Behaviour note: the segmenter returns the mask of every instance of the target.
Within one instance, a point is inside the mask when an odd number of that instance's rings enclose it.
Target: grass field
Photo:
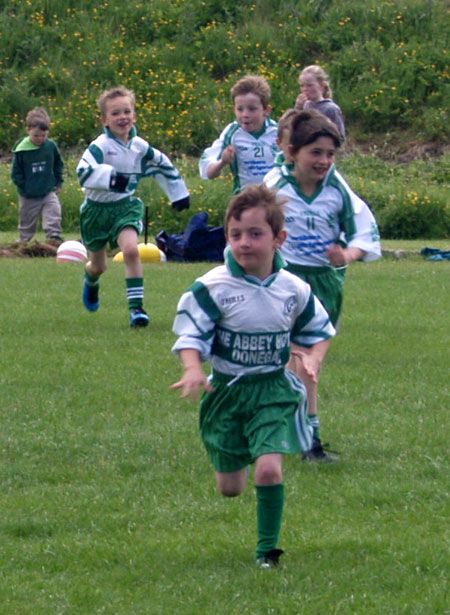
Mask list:
[[[53,259],[4,259],[0,260],[1,289],[0,422],[0,602],[2,615],[246,615],[442,615],[450,612],[448,589],[449,558],[448,443],[449,262],[435,263],[413,258],[402,260],[384,259],[369,265],[355,264],[349,271],[341,333],[333,343],[323,371],[320,397],[323,437],[342,454],[340,464],[328,466],[305,465],[298,456],[285,459],[286,508],[280,545],[286,552],[280,570],[256,571],[252,560],[255,542],[255,496],[251,486],[242,497],[228,501],[215,492],[213,474],[197,432],[197,407],[168,389],[182,371],[171,353],[171,326],[179,294],[210,264],[154,264],[145,266],[146,302],[153,320],[148,329],[133,331],[128,326],[122,265],[112,264],[102,280],[100,311],[91,315],[81,305],[82,265],[58,263]]]
[[[388,240],[382,239],[382,248],[388,250],[404,250],[411,256],[415,256],[419,254],[421,249],[426,246],[444,250],[450,250],[450,240],[446,239],[424,239],[402,240]],[[17,240],[18,236],[18,231],[5,231],[0,233],[0,246],[10,244]],[[64,233],[64,238],[67,240],[73,239],[79,241],[80,235],[75,233]],[[38,232],[33,240],[41,242],[45,242],[45,236],[43,232]],[[149,241],[154,242],[154,238],[149,236]],[[144,241],[142,236],[140,241]]]

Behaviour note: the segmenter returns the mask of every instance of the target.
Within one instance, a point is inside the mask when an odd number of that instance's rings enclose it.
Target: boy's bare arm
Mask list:
[[[360,260],[364,256],[365,252],[359,248],[355,247],[344,248],[338,244],[332,244],[326,253],[332,265],[336,267],[343,266],[355,261]]]
[[[179,355],[184,367],[184,372],[182,378],[171,386],[172,390],[182,389],[181,396],[183,398],[190,396],[194,400],[198,400],[200,392],[202,388],[209,393],[214,389],[209,382],[203,370],[199,351],[187,348],[180,350]]]
[[[230,164],[234,161],[235,153],[235,149],[232,145],[228,145],[223,151],[220,159],[216,161],[209,164],[207,170],[207,174],[209,179],[213,179],[219,175],[224,166]]]
[[[298,346],[293,343],[291,353],[296,359],[300,361],[305,373],[311,378],[312,382],[317,383],[319,374],[321,369],[322,363],[328,351],[330,345],[331,339],[322,341],[309,348]]]

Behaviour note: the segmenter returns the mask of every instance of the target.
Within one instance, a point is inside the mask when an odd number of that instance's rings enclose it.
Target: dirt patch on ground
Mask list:
[[[418,142],[414,134],[407,132],[394,132],[387,135],[383,133],[375,133],[365,134],[356,130],[353,132],[349,132],[345,145],[345,150],[348,154],[356,150],[364,154],[375,154],[385,161],[390,161],[396,164],[405,164],[420,159],[429,159],[438,158],[450,150],[450,145],[448,141]],[[0,149],[0,164],[7,164],[12,162],[12,152]],[[360,137],[364,134],[364,138]]]
[[[57,249],[59,243],[54,243],[50,242],[46,243],[42,243],[34,240],[33,242],[25,243],[16,242],[10,245],[0,246],[0,257],[13,257],[22,258],[45,257],[56,257]]]
[[[12,158],[13,156],[11,152],[4,151],[0,151],[0,163],[8,163],[12,162]]]
[[[446,153],[450,152],[450,145],[448,141],[442,141],[438,140],[429,142],[419,142],[411,133],[397,134],[392,134],[387,138],[381,134],[368,135],[362,140],[357,136],[349,135],[345,145],[345,151],[349,153],[356,151],[369,155],[376,155],[383,160],[391,162],[394,164],[406,164],[415,160],[428,159],[437,159]]]
[[[419,144],[410,146],[406,151],[397,153],[396,162],[401,163],[408,163],[416,159],[431,158],[437,158],[443,155],[446,151],[450,151],[450,145],[439,142],[434,142],[432,143]]]

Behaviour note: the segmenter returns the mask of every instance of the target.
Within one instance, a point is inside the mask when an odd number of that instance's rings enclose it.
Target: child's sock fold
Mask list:
[[[137,278],[126,278],[126,284],[128,305],[130,310],[134,308],[143,308],[144,287],[143,280],[142,276]]]

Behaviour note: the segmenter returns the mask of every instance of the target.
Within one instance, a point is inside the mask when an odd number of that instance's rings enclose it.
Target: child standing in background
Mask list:
[[[338,128],[342,142],[346,139],[346,134],[342,111],[338,105],[332,99],[332,92],[328,76],[324,69],[317,65],[310,65],[301,72],[299,78],[299,84],[301,92],[297,97],[295,107],[298,110],[307,110],[314,109],[320,112],[329,118]]]
[[[271,111],[270,101],[271,91],[269,84],[263,77],[249,75],[239,80],[231,89],[231,98],[233,103],[236,120],[226,127],[212,145],[205,150],[199,162],[199,168],[201,179],[212,179],[218,176],[224,167],[229,165],[234,177],[234,193],[238,193],[247,184],[257,184],[262,182],[265,175],[272,167],[278,150],[276,145],[277,131],[277,124],[268,117]]]
[[[16,143],[13,149],[13,160],[11,177],[19,192],[19,242],[29,242],[35,235],[40,217],[42,216],[42,227],[47,239],[55,245],[62,243],[61,212],[61,205],[58,197],[63,181],[64,163],[56,142],[48,138],[50,123],[50,117],[43,107],[35,107],[26,115],[26,128],[28,136],[21,139]]]
[[[89,260],[86,266],[83,291],[83,303],[88,310],[94,312],[99,308],[99,279],[107,267],[106,246],[108,242],[112,248],[119,246],[124,256],[126,289],[130,316],[130,327],[148,326],[149,318],[143,307],[144,286],[143,281],[143,269],[138,248],[138,236],[142,230],[143,202],[134,196],[140,179],[144,177],[154,177],[172,203],[173,208],[178,211],[189,207],[189,193],[181,176],[165,154],[150,146],[148,142],[138,136],[134,125],[136,118],[134,93],[126,88],[118,87],[104,92],[97,101],[105,131],[92,142],[84,153],[77,167],[78,178],[86,197],[81,208],[80,224],[83,241],[89,252]]]
[[[282,466],[283,454],[309,450],[312,431],[305,421],[306,404],[304,386],[294,373],[284,370],[289,358],[291,341],[308,348],[308,353],[298,353],[298,359],[311,378],[315,379],[334,330],[324,309],[307,284],[284,269],[285,264],[278,251],[285,239],[283,201],[263,185],[249,185],[240,193],[232,198],[225,216],[225,230],[228,243],[225,265],[213,269],[198,279],[183,295],[178,305],[173,331],[179,336],[173,348],[183,362],[184,374],[171,388],[182,391],[182,397],[192,396],[196,400],[201,390],[207,391],[201,400],[200,425],[202,439],[216,471],[216,483],[220,492],[227,497],[238,496],[245,490],[249,476],[248,467],[254,463],[254,479],[256,491],[258,540],[256,550],[257,565],[261,568],[276,566],[283,551],[277,547],[284,504],[284,492]],[[213,369],[211,381],[207,378],[201,366],[204,360],[210,361]]]

